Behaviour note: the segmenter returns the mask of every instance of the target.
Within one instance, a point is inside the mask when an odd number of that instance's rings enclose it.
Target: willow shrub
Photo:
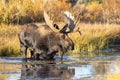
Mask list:
[[[32,0],[22,0],[24,1],[18,0],[11,0],[8,2],[4,3],[0,2],[0,23],[5,23],[9,24],[12,23],[23,24],[33,22],[43,21],[44,20],[43,17],[43,11],[46,10],[50,15],[52,19],[54,15],[55,16],[58,21],[60,18],[61,17],[57,14],[60,14],[61,11],[70,9],[70,7],[71,7],[69,3],[65,2],[68,0],[51,0],[46,3],[45,4],[44,0],[35,0],[33,3]]]

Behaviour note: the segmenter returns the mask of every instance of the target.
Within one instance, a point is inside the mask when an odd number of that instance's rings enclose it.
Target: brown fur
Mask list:
[[[62,58],[63,56],[63,54],[70,49],[71,50],[75,49],[74,48],[74,44],[70,38],[65,34],[61,32],[55,32],[51,30],[52,29],[48,27],[50,26],[44,25],[38,26],[34,24],[29,24],[25,26],[26,28],[18,33],[18,35],[20,43],[20,48],[21,52],[24,56],[25,60],[27,57],[27,52],[26,54],[28,47],[31,52],[31,58],[38,59],[40,55],[41,56],[45,59],[53,59],[56,53],[61,53]]]

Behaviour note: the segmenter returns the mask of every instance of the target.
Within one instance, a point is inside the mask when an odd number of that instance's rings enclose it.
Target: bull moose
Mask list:
[[[55,53],[60,53],[61,55],[61,60],[63,57],[64,53],[68,51],[68,50],[72,50],[74,49],[74,45],[73,41],[69,38],[68,33],[72,32],[75,26],[74,21],[68,16],[66,15],[68,14],[64,14],[64,19],[67,23],[64,25],[62,29],[61,30],[57,24],[53,24],[53,23],[52,19],[51,21],[47,13],[44,10],[44,17],[46,24],[44,25],[39,26],[35,24],[30,24],[24,25],[24,29],[21,30],[18,34],[19,39],[20,43],[20,50],[24,57],[22,58],[27,59],[27,49],[29,49],[31,53],[31,58],[34,59],[39,59],[39,55],[40,56],[44,59],[51,60],[49,59],[54,59],[54,56],[57,54]]]

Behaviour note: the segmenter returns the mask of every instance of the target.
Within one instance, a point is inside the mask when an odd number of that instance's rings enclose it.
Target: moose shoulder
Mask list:
[[[73,50],[74,48],[74,44],[72,40],[71,40],[67,34],[69,33],[66,31],[69,25],[67,24],[65,24],[61,30],[59,30],[59,26],[56,24],[52,24],[54,23],[50,22],[49,16],[44,12],[44,16],[46,23],[46,25],[44,25],[38,26],[34,24],[30,24],[24,25],[25,29],[21,30],[18,34],[19,39],[20,43],[20,50],[26,60],[27,56],[27,49],[29,49],[31,53],[31,58],[36,59],[38,59],[40,55],[43,59],[53,59],[56,54],[56,53],[60,53],[61,55],[61,60],[63,57],[64,53],[68,51],[69,50]],[[56,27],[56,30],[58,29],[58,31],[57,31],[53,31],[55,30]]]

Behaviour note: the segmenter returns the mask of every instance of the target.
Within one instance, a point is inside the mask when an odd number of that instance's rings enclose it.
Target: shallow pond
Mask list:
[[[61,62],[59,57],[55,57],[55,60],[53,61],[28,61],[27,63],[23,62],[22,63],[22,58],[8,57],[1,57],[0,60],[0,80],[120,80],[120,55],[118,54],[114,55],[104,56],[96,57],[78,58],[68,57],[64,56],[64,60],[65,61]]]

